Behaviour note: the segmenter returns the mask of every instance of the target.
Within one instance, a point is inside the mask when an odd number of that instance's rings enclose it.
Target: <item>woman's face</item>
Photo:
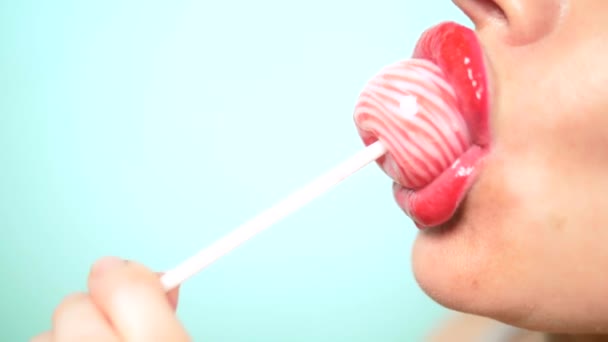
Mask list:
[[[472,19],[486,55],[491,89],[491,123],[493,147],[458,216],[447,229],[421,231],[414,247],[413,255],[415,275],[422,288],[439,303],[456,310],[487,316],[522,327],[552,332],[608,332],[608,58],[608,1],[588,0],[454,0],[456,4]]]

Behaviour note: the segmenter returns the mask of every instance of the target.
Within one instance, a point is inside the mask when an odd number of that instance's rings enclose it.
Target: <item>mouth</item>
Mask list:
[[[473,185],[490,147],[491,141],[489,125],[489,103],[487,73],[481,45],[475,33],[470,29],[452,22],[445,22],[431,28],[422,34],[415,47],[412,58],[413,61],[424,61],[428,69],[442,80],[433,81],[435,85],[447,82],[450,88],[442,93],[437,86],[430,90],[441,97],[446,105],[453,105],[453,110],[446,109],[440,123],[435,119],[434,126],[442,125],[450,129],[436,130],[442,138],[451,134],[453,141],[460,141],[460,145],[453,143],[448,144],[453,157],[447,159],[450,164],[442,163],[438,164],[436,156],[439,152],[437,139],[421,139],[408,141],[401,149],[414,149],[414,144],[420,148],[420,153],[412,151],[408,157],[412,161],[412,154],[416,154],[419,162],[401,166],[400,170],[396,171],[395,161],[399,158],[388,155],[382,157],[377,161],[381,168],[394,179],[393,191],[395,199],[399,206],[414,222],[419,229],[426,229],[436,227],[446,223],[452,219]],[[357,106],[355,117],[360,134],[365,144],[370,144],[377,140],[385,138],[379,131],[370,130],[365,120],[370,121],[369,108],[364,92]],[[400,173],[408,173],[412,168],[427,169],[434,167],[437,171],[437,164],[442,169],[430,174],[433,176],[417,186],[408,183]],[[425,105],[424,99],[417,98],[421,106]],[[406,128],[402,127],[402,134],[410,134]],[[379,110],[387,110],[385,105],[378,105]],[[417,131],[423,130],[418,126]]]

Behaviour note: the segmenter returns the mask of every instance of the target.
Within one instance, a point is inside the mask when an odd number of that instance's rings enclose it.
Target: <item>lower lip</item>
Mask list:
[[[488,152],[490,140],[489,127],[489,113],[486,72],[482,50],[475,34],[472,30],[452,22],[446,22],[432,28],[423,33],[417,44],[412,57],[430,61],[439,67],[455,91],[459,110],[468,127],[471,137],[471,145],[455,162],[432,181],[421,189],[412,190],[395,183],[393,189],[396,202],[414,222],[419,229],[429,228],[439,226],[449,221],[454,215],[472,186],[478,174],[485,156]]]

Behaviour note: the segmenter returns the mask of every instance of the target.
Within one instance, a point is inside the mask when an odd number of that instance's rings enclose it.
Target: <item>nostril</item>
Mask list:
[[[478,29],[490,23],[503,23],[507,21],[507,13],[503,7],[499,5],[499,1],[489,0],[452,0],[473,22]]]
[[[510,45],[519,46],[532,43],[550,34],[557,26],[564,14],[568,1],[548,0],[452,0],[473,22],[477,31],[485,30],[499,35]]]
[[[479,11],[483,13],[487,16],[492,18],[496,20],[506,20],[507,18],[505,12],[495,1],[491,0],[473,0],[474,5],[477,6]]]

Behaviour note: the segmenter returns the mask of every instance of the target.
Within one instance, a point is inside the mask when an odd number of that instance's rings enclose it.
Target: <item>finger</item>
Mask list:
[[[79,293],[68,296],[57,308],[53,316],[53,334],[54,340],[59,342],[94,341],[118,341],[118,337],[107,319],[99,310],[93,302],[89,295]]]
[[[169,341],[179,342],[184,341],[189,341],[187,334],[177,318],[157,275],[143,266],[133,262],[128,262],[115,258],[104,258],[94,265],[89,276],[89,289],[93,300],[109,319],[122,339],[130,342]]]
[[[48,331],[48,332],[43,333],[36,336],[31,339],[30,342],[52,342],[53,340],[52,332]]]
[[[177,287],[171,290],[167,295],[170,304],[174,311],[178,310],[177,309],[179,298],[179,292],[180,286],[177,286]],[[164,272],[157,272],[156,274],[160,277],[164,276]]]

